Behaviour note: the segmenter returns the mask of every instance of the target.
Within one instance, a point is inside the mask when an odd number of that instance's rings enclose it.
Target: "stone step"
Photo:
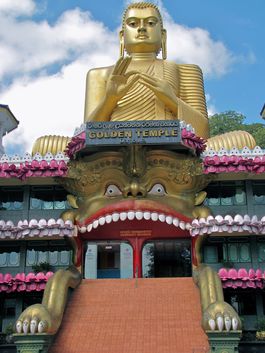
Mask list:
[[[160,278],[144,279],[109,279],[83,280],[81,284],[74,292],[67,306],[61,328],[49,353],[175,353],[207,353],[209,348],[207,337],[200,326],[201,313],[198,289],[193,282],[192,278]]]

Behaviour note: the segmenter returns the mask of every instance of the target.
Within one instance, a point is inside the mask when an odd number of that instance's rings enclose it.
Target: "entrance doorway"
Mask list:
[[[143,248],[142,256],[143,270],[143,277],[189,277],[192,275],[191,262],[191,244],[189,239],[179,239],[177,240],[157,240],[150,242],[146,243]]]
[[[129,243],[124,242],[112,241],[87,242],[86,246],[84,262],[84,278],[90,279],[101,278],[133,278],[133,252],[132,248]]]
[[[97,278],[120,278],[120,244],[108,244],[104,243],[102,244],[98,244],[97,265]]]

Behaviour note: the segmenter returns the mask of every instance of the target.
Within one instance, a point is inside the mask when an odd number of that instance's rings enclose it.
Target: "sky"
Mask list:
[[[5,136],[3,141],[7,153],[11,154],[31,151],[31,146],[36,138],[44,134],[72,136],[74,131],[83,121],[85,82],[86,73],[92,68],[112,65],[117,61],[119,54],[119,44],[118,35],[123,11],[130,0],[0,0],[0,104],[7,104],[20,123],[18,129]],[[265,66],[264,43],[265,25],[264,20],[265,0],[159,0],[154,2],[160,6],[168,36],[168,59],[177,63],[189,63],[198,64],[203,70],[209,115],[230,110],[234,110],[245,115],[247,123],[262,122],[260,112],[265,102],[264,86],[265,76]]]

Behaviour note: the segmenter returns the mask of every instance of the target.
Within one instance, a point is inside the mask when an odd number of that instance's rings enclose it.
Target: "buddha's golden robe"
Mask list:
[[[198,66],[194,65],[178,65],[174,63],[162,60],[156,59],[144,67],[141,71],[151,76],[164,79],[170,84],[179,100],[178,101],[178,112],[176,116],[166,107],[164,103],[160,101],[152,91],[141,83],[137,82],[117,104],[111,115],[110,120],[115,121],[146,120],[173,120],[178,119],[190,124],[194,127],[197,135],[206,138],[208,137],[208,122],[203,83],[202,73]],[[129,67],[128,71],[134,70],[134,67]]]

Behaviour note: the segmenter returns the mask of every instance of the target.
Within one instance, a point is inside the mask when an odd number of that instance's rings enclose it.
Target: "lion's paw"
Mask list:
[[[16,322],[16,332],[26,334],[31,333],[29,334],[46,333],[51,333],[53,330],[53,324],[51,316],[47,309],[41,304],[36,304],[29,307],[24,311],[22,313]]]
[[[203,326],[205,330],[209,330],[214,331],[214,330],[223,331],[233,331],[240,330],[242,325],[239,317],[236,311],[232,307],[232,306],[225,302],[215,302],[207,307],[207,308],[203,313]]]

